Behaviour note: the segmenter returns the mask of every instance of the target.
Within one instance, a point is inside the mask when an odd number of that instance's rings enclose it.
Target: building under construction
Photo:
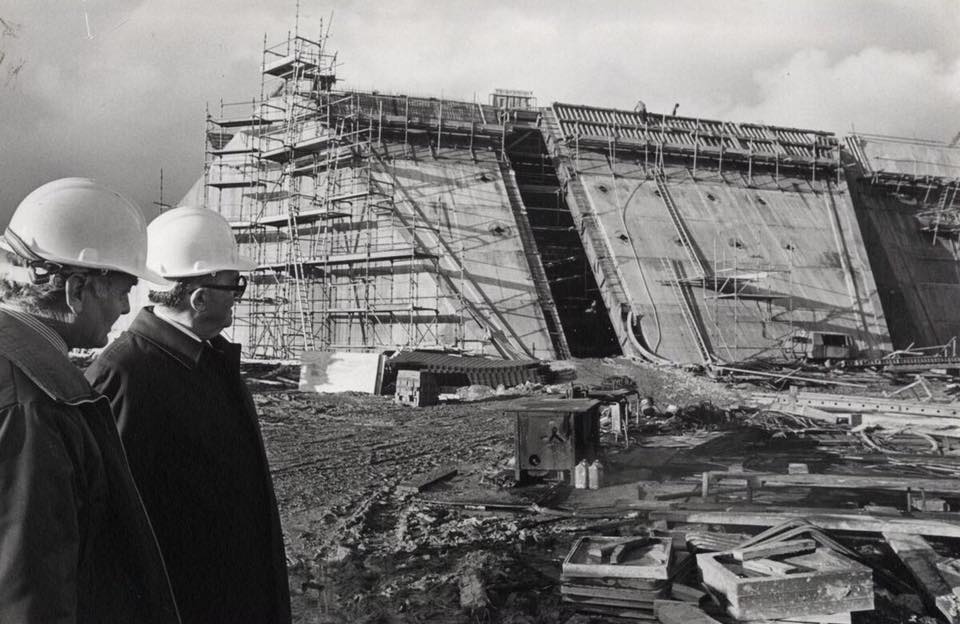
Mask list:
[[[526,359],[627,354],[655,361],[710,363],[802,357],[812,335],[851,346],[851,352],[868,355],[910,345],[937,345],[960,333],[960,273],[957,265],[959,149],[956,145],[861,135],[839,138],[827,132],[560,103],[540,107],[529,92],[499,90],[486,103],[337,90],[336,57],[318,40],[292,33],[284,43],[263,48],[260,95],[247,103],[221,105],[208,114],[206,170],[181,203],[202,204],[230,219],[244,252],[259,261],[246,297],[238,309],[234,336],[250,357],[291,358],[306,349],[367,351],[413,347]]]

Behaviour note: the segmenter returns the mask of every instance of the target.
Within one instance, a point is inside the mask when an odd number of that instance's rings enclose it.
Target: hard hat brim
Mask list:
[[[158,273],[155,272],[148,268],[145,267],[133,275],[139,279],[157,286],[159,290],[171,289],[175,284],[171,282]]]
[[[197,270],[190,271],[161,273],[162,279],[169,280],[176,280],[213,274],[224,271],[237,271],[242,273],[252,271],[259,266],[257,262],[250,258],[243,256],[238,256],[234,261],[217,264],[209,265]]]

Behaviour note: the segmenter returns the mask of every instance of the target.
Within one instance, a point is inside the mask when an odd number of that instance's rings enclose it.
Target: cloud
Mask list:
[[[821,50],[804,50],[796,53],[783,64],[755,71],[754,78],[759,90],[759,101],[752,104],[732,106],[722,116],[739,121],[751,120],[782,125],[809,127],[844,133],[854,128],[859,131],[909,137],[949,140],[960,128],[960,58],[947,62],[932,51],[909,52],[871,47],[832,62],[827,53]]]
[[[541,105],[556,101],[629,108],[642,98],[650,111],[664,111],[680,101],[680,114],[846,131],[850,127],[884,133],[949,138],[956,131],[959,39],[953,35],[960,13],[957,0],[803,0],[727,0],[723,1],[580,0],[489,0],[481,6],[469,0],[330,0],[324,3],[301,3],[301,31],[312,38],[334,11],[331,47],[340,52],[340,75],[354,88],[484,101],[495,87],[533,89]],[[0,227],[21,197],[46,180],[68,175],[92,175],[128,194],[152,215],[162,167],[166,201],[177,200],[203,172],[205,107],[225,101],[249,101],[260,94],[261,48],[265,32],[270,43],[281,41],[294,26],[295,0],[9,0],[0,9],[0,19],[17,26],[16,36],[0,36],[0,172]],[[9,78],[8,69],[22,61],[21,71]]]

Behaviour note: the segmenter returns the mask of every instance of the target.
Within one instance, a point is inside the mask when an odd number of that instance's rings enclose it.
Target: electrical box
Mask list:
[[[569,481],[574,466],[583,459],[589,462],[597,459],[600,450],[599,401],[588,399],[543,399],[521,403],[506,413],[515,419],[515,476],[519,482],[524,473],[534,476],[547,476]]]

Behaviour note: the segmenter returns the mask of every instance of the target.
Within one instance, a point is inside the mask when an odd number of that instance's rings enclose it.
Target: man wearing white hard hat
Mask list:
[[[66,178],[45,184],[28,195],[19,205],[0,241],[0,622],[138,622],[164,624],[179,621],[161,554],[126,460],[108,401],[94,391],[68,357],[68,349],[102,347],[112,323],[129,309],[128,292],[138,278],[163,279],[145,267],[147,239],[146,224],[138,208],[117,193],[87,178]]]
[[[127,330],[106,348],[86,372],[91,384],[110,398],[132,469],[163,551],[184,623],[283,623],[291,621],[285,553],[277,506],[254,404],[240,373],[240,347],[219,334],[232,323],[232,309],[247,285],[241,272],[253,269],[256,263],[240,255],[229,223],[214,211],[183,206],[159,215],[149,226],[148,266],[176,285],[171,289],[150,291],[150,299],[156,306],[142,309]]]

